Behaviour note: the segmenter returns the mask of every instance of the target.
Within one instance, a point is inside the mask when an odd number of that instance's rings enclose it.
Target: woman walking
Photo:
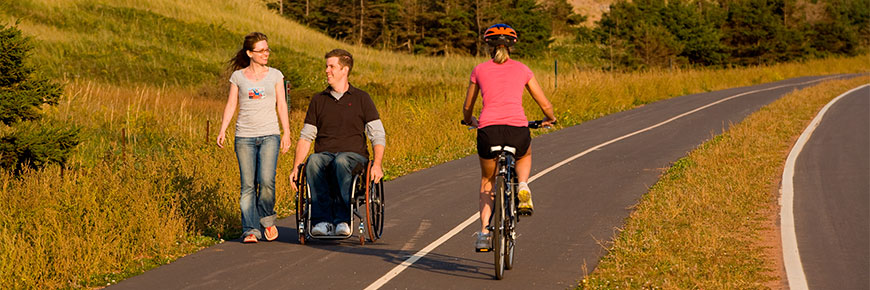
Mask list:
[[[279,70],[266,66],[271,53],[266,35],[258,32],[254,32],[245,36],[243,46],[229,62],[233,72],[230,78],[231,85],[222,119],[221,127],[217,139],[217,144],[221,149],[226,138],[226,130],[238,107],[234,144],[240,171],[240,204],[244,243],[254,243],[264,238],[270,242],[278,237],[274,207],[275,201],[275,179],[279,147],[282,154],[288,151],[291,143],[287,105],[285,101],[284,76]],[[280,138],[279,121],[284,134]]]

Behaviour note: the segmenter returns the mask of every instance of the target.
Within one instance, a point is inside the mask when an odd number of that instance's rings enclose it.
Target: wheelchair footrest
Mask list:
[[[354,235],[311,235],[312,238],[319,239],[326,239],[333,240],[342,239],[346,239],[351,237]]]

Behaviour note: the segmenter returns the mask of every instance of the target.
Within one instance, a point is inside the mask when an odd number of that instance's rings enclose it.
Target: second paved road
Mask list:
[[[866,86],[843,97],[831,106],[798,157],[795,168],[794,191],[795,228],[797,236],[798,247],[809,289],[850,289],[863,290],[870,289],[870,218],[870,87]]]
[[[827,77],[805,77],[767,84],[678,97],[601,118],[536,138],[533,142],[534,162],[532,175],[590,148],[638,132],[574,160],[540,177],[531,184],[536,208],[535,216],[524,219],[519,223],[515,265],[501,282],[493,280],[493,254],[474,253],[472,246],[472,235],[478,228],[476,221],[383,285],[382,289],[562,289],[576,285],[576,280],[595,267],[603,252],[600,242],[610,240],[641,196],[655,183],[663,170],[697,146],[763,106],[796,89],[816,84]],[[246,245],[231,241],[204,250],[120,283],[117,289],[364,289],[395,267],[476,213],[479,176],[476,156],[471,156],[408,175],[386,183],[386,224],[383,238],[378,243],[360,246],[353,239],[340,242],[312,242],[304,246],[297,243],[294,221],[290,218],[279,221],[280,238],[277,242]]]

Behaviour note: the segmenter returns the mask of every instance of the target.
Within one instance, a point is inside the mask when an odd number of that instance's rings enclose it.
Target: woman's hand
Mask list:
[[[544,127],[550,127],[555,124],[556,124],[556,120],[554,119],[550,119],[549,117],[545,117],[542,121],[541,126]]]
[[[464,124],[472,128],[478,128],[479,126],[479,122],[476,117],[472,116],[470,122],[468,121],[463,120],[463,124]]]
[[[223,148],[224,147],[223,144],[225,140],[226,136],[225,137],[225,132],[221,132],[217,137],[216,141],[217,145],[219,148]]]
[[[291,139],[290,135],[285,133],[282,137],[280,145],[281,147],[281,153],[286,153],[289,151],[291,144]]]

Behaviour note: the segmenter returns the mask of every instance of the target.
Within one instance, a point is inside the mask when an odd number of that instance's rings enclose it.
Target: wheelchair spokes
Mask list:
[[[304,245],[306,240],[307,231],[309,227],[308,222],[310,203],[308,196],[309,192],[308,186],[306,181],[307,177],[305,174],[305,164],[300,164],[298,171],[297,180],[295,181],[297,189],[296,192],[296,220],[298,239],[300,243]]]

